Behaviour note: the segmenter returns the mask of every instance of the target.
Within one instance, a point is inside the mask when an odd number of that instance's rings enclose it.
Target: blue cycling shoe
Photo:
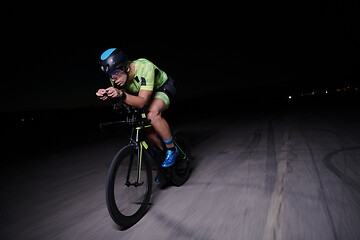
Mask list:
[[[174,164],[179,153],[179,151],[177,147],[175,145],[175,150],[170,150],[169,148],[166,152],[166,156],[164,161],[162,165],[162,167],[169,167],[173,165]]]

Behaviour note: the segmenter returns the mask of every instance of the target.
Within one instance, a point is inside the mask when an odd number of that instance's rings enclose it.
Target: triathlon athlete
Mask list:
[[[130,62],[125,52],[117,48],[112,48],[107,50],[101,55],[100,60],[101,69],[110,77],[110,81],[112,86],[105,89],[99,89],[96,94],[101,100],[106,100],[108,97],[113,98],[118,98],[129,105],[140,108],[148,106],[147,118],[150,119],[153,127],[148,133],[149,140],[155,145],[164,150],[162,146],[161,139],[166,145],[166,152],[164,161],[161,167],[168,167],[173,165],[179,152],[178,148],[173,144],[170,128],[167,122],[162,116],[162,112],[169,108],[170,104],[174,97],[176,92],[173,79],[163,71],[147,59],[141,58]],[[160,135],[161,141],[158,137]]]

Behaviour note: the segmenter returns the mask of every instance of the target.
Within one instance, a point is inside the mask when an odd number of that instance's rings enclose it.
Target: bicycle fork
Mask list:
[[[135,140],[132,139],[132,144],[136,145],[137,153],[138,153],[137,164],[137,168],[136,170],[137,174],[136,181],[133,183],[132,184],[129,180],[132,167],[134,160],[134,153],[132,154],[130,158],[130,163],[127,172],[126,182],[125,185],[129,187],[129,186],[133,186],[137,187],[142,185],[144,182],[141,181],[141,173],[143,157],[143,148],[148,149],[148,146],[146,142],[144,141],[139,141],[139,131],[145,127],[137,127],[136,130]],[[149,126],[144,126],[147,127]]]

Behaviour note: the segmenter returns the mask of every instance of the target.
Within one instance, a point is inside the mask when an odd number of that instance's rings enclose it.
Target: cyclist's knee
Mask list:
[[[147,118],[152,121],[156,121],[157,119],[161,118],[161,112],[155,109],[149,109],[149,111],[147,115]]]

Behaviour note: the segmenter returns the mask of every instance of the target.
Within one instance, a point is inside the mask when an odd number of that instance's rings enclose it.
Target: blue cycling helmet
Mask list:
[[[126,72],[129,67],[129,60],[125,52],[117,48],[111,48],[105,51],[104,51],[100,57],[100,64],[101,68],[106,74],[111,75],[111,74],[114,70],[119,69],[125,72]]]

